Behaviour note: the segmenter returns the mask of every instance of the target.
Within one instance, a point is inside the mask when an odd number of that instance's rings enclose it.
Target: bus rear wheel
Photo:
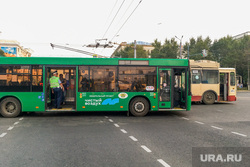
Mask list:
[[[130,104],[130,111],[133,116],[140,117],[145,116],[149,111],[149,104],[147,100],[144,98],[138,97],[134,99],[133,99]]]
[[[20,114],[21,110],[21,105],[19,101],[16,98],[10,97],[3,99],[0,104],[0,112],[3,117],[11,118],[16,117]]]
[[[210,92],[206,92],[203,96],[203,102],[208,105],[213,104],[215,101],[215,94],[213,92],[209,91]]]

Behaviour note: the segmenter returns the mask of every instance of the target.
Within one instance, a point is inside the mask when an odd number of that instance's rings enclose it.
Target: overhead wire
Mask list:
[[[115,34],[111,40],[112,41],[118,34],[123,27],[127,22],[132,15],[141,3],[143,1],[141,0],[140,1],[138,4],[129,16],[122,25],[119,29]]]
[[[118,1],[119,0],[116,0],[116,1],[113,7],[112,8],[112,9],[105,23],[105,27],[111,15],[112,14],[115,7]]]
[[[127,8],[123,14],[121,18],[118,23],[119,24],[121,22],[128,10],[131,6],[132,4],[135,0],[132,0]]]
[[[123,0],[123,1],[115,15],[111,22],[109,26],[105,32],[102,38],[104,38],[108,31],[110,27],[114,21],[116,17],[119,12],[125,1],[126,0]]]

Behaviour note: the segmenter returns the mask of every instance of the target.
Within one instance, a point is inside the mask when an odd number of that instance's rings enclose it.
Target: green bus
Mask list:
[[[135,59],[113,58],[69,58],[35,57],[0,57],[0,112],[3,117],[16,117],[22,112],[38,112],[63,111],[82,112],[105,111],[124,111],[135,116],[144,116],[150,111],[187,111],[191,109],[191,102],[189,65],[189,61],[184,59]],[[62,74],[65,82],[65,104],[62,104],[62,109],[57,109],[51,108],[54,99],[49,84],[49,79],[54,71]]]

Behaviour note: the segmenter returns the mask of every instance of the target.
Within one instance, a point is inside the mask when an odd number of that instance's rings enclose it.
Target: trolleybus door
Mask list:
[[[172,85],[171,78],[171,69],[164,68],[160,68],[159,71],[159,78],[158,83],[159,81],[159,87],[160,89],[158,90],[159,96],[159,108],[171,108],[171,90]]]
[[[71,111],[76,109],[76,71],[75,67],[70,67],[72,66],[67,67],[53,66],[49,66],[51,67],[46,67],[46,93],[45,91],[46,99],[46,106],[47,110],[52,107],[53,96],[54,96],[51,92],[50,86],[49,84],[49,80],[52,75],[52,72],[57,71],[58,73],[58,75],[63,74],[63,76],[66,80],[66,82],[67,88],[64,89],[67,89],[64,95],[64,102],[66,102],[66,103],[61,105],[61,106],[63,109],[64,110]],[[63,91],[62,93],[64,93]]]

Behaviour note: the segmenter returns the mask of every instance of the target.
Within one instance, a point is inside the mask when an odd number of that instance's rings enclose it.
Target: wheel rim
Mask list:
[[[135,111],[138,112],[143,112],[145,107],[144,105],[145,104],[141,102],[137,102],[135,105]]]
[[[207,101],[210,102],[214,100],[214,96],[213,93],[207,93],[206,96],[205,96]]]
[[[8,113],[12,113],[15,112],[16,108],[16,105],[12,102],[10,102],[6,104],[5,108]]]

